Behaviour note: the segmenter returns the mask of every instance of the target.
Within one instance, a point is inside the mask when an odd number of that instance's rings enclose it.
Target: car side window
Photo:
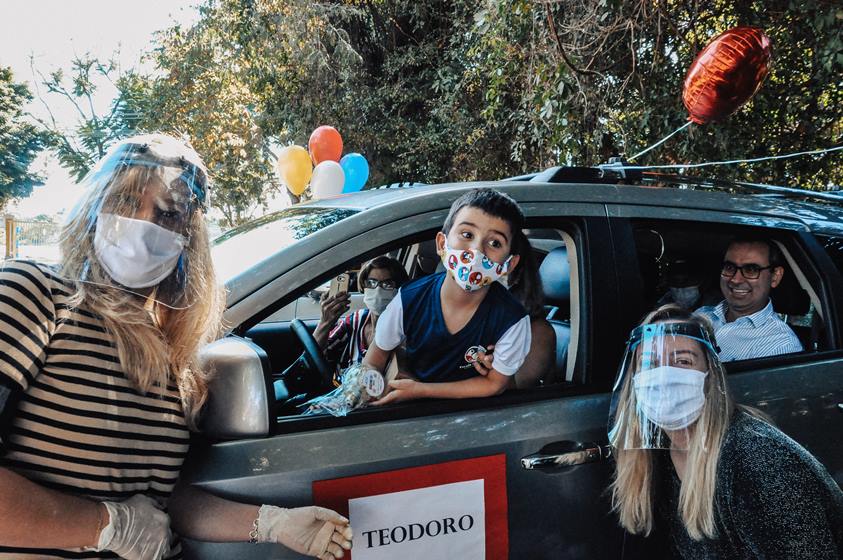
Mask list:
[[[514,273],[504,283],[526,308],[531,317],[531,327],[533,342],[528,360],[515,377],[517,388],[524,388],[552,384],[566,379],[569,360],[568,346],[571,340],[571,269],[568,253],[568,244],[573,244],[572,239],[566,242],[564,233],[560,230],[545,228],[525,231],[532,248],[529,259],[524,258],[519,266],[530,267],[537,273],[538,285],[532,289],[524,289],[527,284],[519,274]],[[445,271],[433,240],[423,240],[392,251],[387,255],[400,260],[411,281]],[[319,307],[318,294],[329,289],[330,281],[297,299],[295,317],[304,321],[319,319]],[[347,317],[364,307],[363,294],[349,290],[349,306],[339,317]],[[275,314],[266,320],[274,319]],[[353,318],[349,324],[354,324]]]
[[[830,258],[841,274],[843,274],[843,237],[831,236],[816,236]]]
[[[541,287],[541,299],[522,301],[531,315],[533,346],[529,359],[545,364],[540,371],[532,370],[529,363],[515,379],[519,389],[537,385],[548,385],[569,380],[569,356],[574,360],[570,348],[573,328],[572,319],[571,260],[576,253],[570,250],[562,230],[546,228],[534,228],[524,231],[531,245]],[[513,291],[518,296],[518,289],[514,286]]]
[[[801,269],[806,263],[798,263],[792,244],[796,242],[795,237],[787,232],[757,228],[725,227],[721,224],[640,220],[634,223],[635,244],[643,292],[642,314],[668,303],[674,303],[693,311],[702,308],[724,340],[720,355],[726,362],[799,352],[824,349],[824,324],[818,286],[812,286]],[[728,310],[730,298],[736,307],[762,294],[764,270],[756,272],[762,280],[760,284],[750,278],[756,271],[738,272],[735,266],[731,267],[732,276],[722,276],[725,255],[732,238],[749,236],[754,239],[770,239],[779,251],[784,272],[778,285],[769,290],[769,300],[764,296],[761,305],[771,300],[775,319],[762,315],[752,325],[756,330],[743,332],[741,323],[721,315]],[[744,346],[750,345],[750,339],[762,324],[767,329],[754,344],[759,347],[769,343],[769,348],[757,351],[758,356],[751,355],[753,351],[727,350],[728,344],[740,339]]]

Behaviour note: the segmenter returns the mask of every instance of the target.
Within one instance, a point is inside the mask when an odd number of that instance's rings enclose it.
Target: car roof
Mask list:
[[[651,184],[633,185],[622,184],[566,183],[533,182],[526,180],[483,181],[376,188],[305,203],[300,206],[344,208],[362,211],[411,203],[427,206],[424,202],[439,198],[436,193],[447,193],[450,198],[473,188],[488,187],[507,193],[520,203],[535,202],[568,202],[647,206],[693,210],[711,210],[722,211],[726,208],[735,213],[801,221],[814,232],[834,235],[843,233],[843,198],[836,194],[745,183],[734,183],[677,176],[657,176],[653,175]]]
[[[835,236],[843,236],[843,208],[835,200],[819,202],[796,196],[788,191],[779,193],[747,194],[745,190],[735,193],[719,183],[716,188],[693,181],[660,180],[657,184],[639,185],[592,183],[554,183],[517,180],[503,180],[376,188],[299,204],[295,207],[306,213],[308,209],[347,210],[355,219],[340,219],[314,233],[307,243],[297,243],[269,252],[264,260],[226,281],[229,307],[238,305],[254,292],[276,281],[289,271],[336,246],[338,242],[402,221],[400,233],[407,233],[407,223],[441,224],[442,214],[456,198],[474,188],[487,187],[506,192],[522,205],[527,216],[545,216],[541,209],[546,205],[573,204],[592,207],[604,205],[620,207],[627,206],[639,209],[625,215],[641,215],[654,219],[717,222],[763,227],[794,229]],[[286,212],[279,212],[260,220],[280,219]]]

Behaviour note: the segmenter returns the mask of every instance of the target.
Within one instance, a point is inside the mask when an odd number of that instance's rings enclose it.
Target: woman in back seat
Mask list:
[[[399,261],[387,256],[379,256],[366,263],[361,269],[358,275],[358,286],[364,294],[364,307],[344,317],[339,317],[349,308],[349,297],[346,291],[331,297],[324,296],[321,302],[322,316],[314,332],[314,337],[328,360],[336,366],[335,385],[339,386],[341,379],[338,374],[350,366],[361,362],[372,342],[378,319],[385,308],[398,292],[399,288],[408,280],[408,275]]]

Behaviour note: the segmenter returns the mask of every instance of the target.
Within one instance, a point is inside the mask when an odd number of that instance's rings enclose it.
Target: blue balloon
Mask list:
[[[367,181],[369,174],[369,166],[365,157],[358,153],[349,153],[341,158],[340,164],[345,174],[345,181],[342,193],[348,193],[360,191]]]

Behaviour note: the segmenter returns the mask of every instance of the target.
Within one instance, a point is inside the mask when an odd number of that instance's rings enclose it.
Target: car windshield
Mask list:
[[[301,207],[287,209],[272,213],[233,229],[216,238],[212,244],[212,255],[219,280],[225,283],[259,263],[271,255],[296,243],[310,235],[322,229],[357,213],[357,210],[317,207]]]

